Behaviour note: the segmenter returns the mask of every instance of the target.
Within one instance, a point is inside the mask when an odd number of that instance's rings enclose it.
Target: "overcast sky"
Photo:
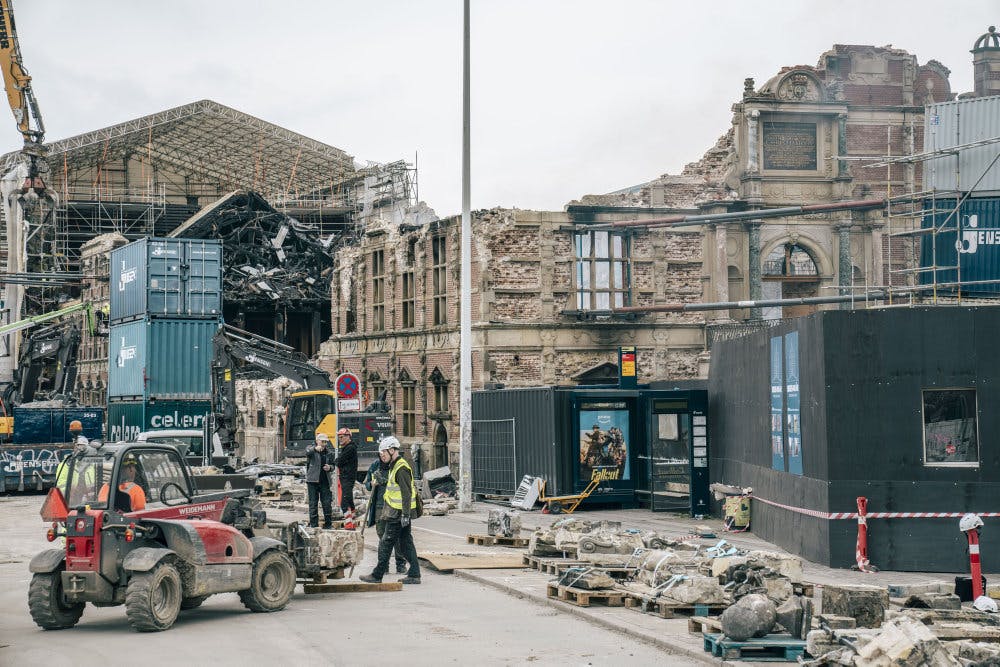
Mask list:
[[[950,69],[953,92],[972,90],[971,48],[976,38],[1000,20],[1000,4],[995,0],[881,0],[714,2],[651,0],[472,0],[472,208],[504,206],[555,211],[584,194],[609,192],[678,171],[698,158],[730,127],[731,104],[741,98],[744,77],[753,76],[759,86],[785,65],[813,65],[834,44],[892,45],[916,55],[921,65],[934,58]],[[201,99],[208,98],[347,151],[359,161],[419,160],[419,196],[444,217],[461,212],[461,0],[336,0],[257,2],[250,0],[14,0],[21,50],[46,122],[47,140],[56,140]],[[12,118],[0,144],[4,152],[21,146]]]

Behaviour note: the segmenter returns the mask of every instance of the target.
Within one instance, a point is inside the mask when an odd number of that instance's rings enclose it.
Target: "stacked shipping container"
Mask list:
[[[169,239],[147,238],[113,250],[111,258],[111,284],[108,397],[108,439],[112,441],[133,439],[139,432],[167,428],[200,428],[210,409],[212,337],[222,321],[222,243],[215,240]]]

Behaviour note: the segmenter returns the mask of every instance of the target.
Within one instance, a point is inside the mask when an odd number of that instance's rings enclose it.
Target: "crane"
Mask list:
[[[9,103],[24,143],[21,151],[28,169],[21,190],[22,205],[29,209],[40,197],[51,200],[53,196],[44,183],[43,176],[48,170],[46,159],[47,151],[44,145],[44,125],[38,104],[31,85],[31,77],[24,66],[17,37],[12,4],[12,0],[0,0],[0,66]]]

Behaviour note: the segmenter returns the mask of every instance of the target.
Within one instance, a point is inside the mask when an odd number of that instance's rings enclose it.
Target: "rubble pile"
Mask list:
[[[264,198],[252,191],[237,191],[229,194],[202,210],[171,234],[183,238],[214,238],[223,240],[223,259],[225,267],[223,290],[226,302],[265,302],[280,305],[289,305],[303,301],[329,301],[334,260],[329,253],[329,242],[319,239],[319,230],[313,225],[302,223],[271,207]]]
[[[637,531],[622,530],[620,522],[610,521],[602,521],[576,539],[577,558],[582,561],[597,564],[607,564],[611,565],[620,564],[623,560],[623,556],[628,556],[645,547],[641,534]],[[558,539],[557,534],[557,546],[560,546]]]
[[[535,556],[575,556],[577,551],[577,541],[582,534],[590,531],[596,524],[590,521],[567,517],[556,521],[549,527],[538,527],[529,539],[528,554]]]

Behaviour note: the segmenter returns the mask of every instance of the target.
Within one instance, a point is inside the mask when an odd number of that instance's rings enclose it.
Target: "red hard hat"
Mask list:
[[[337,431],[337,435],[351,435],[351,433],[350,429],[346,427],[342,427]]]

